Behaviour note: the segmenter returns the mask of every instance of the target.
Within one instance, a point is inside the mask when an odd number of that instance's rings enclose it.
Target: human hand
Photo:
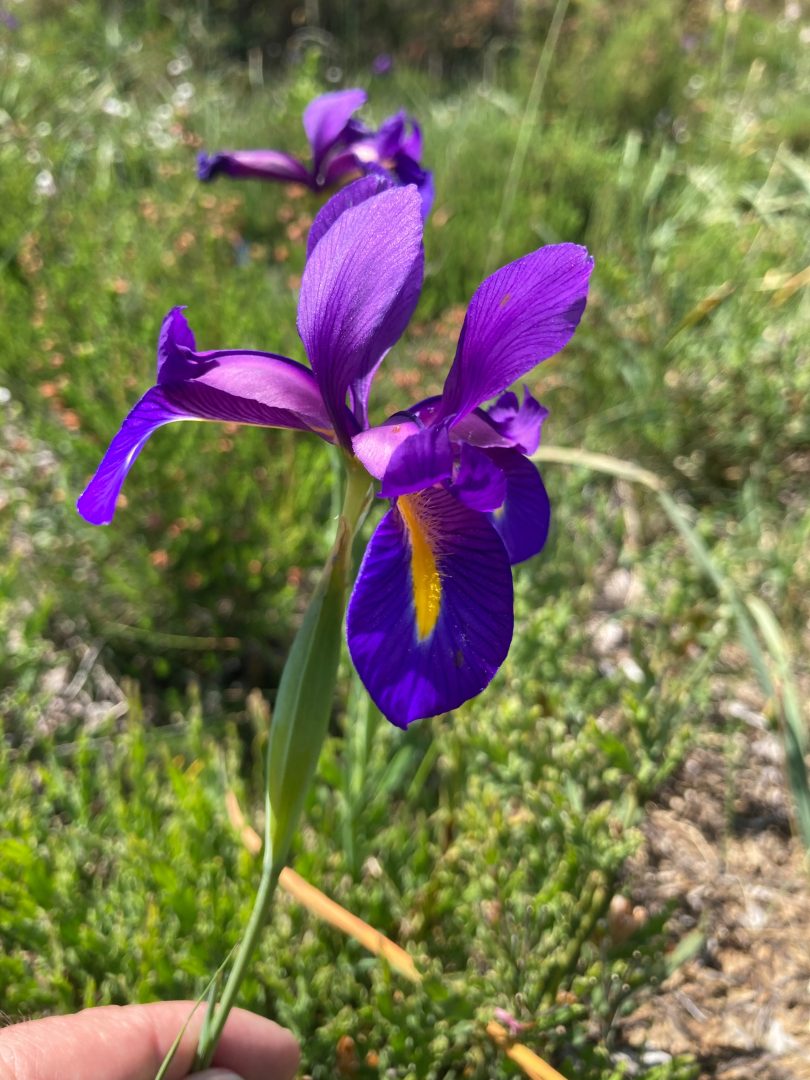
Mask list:
[[[153,1080],[167,1053],[194,1006],[192,1002],[176,1001],[141,1005],[96,1007],[74,1014],[21,1023],[0,1031],[0,1080]],[[213,1068],[194,1075],[194,1080],[292,1080],[298,1067],[299,1051],[294,1036],[271,1021],[240,1009],[231,1011],[214,1056]],[[167,1080],[178,1080],[189,1077],[204,1013],[202,1006],[189,1021],[167,1074]]]

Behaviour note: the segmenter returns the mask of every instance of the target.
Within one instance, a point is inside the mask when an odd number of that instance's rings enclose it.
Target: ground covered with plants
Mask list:
[[[296,32],[293,47],[262,52],[184,4],[123,12],[89,0],[67,6],[20,0],[0,25],[0,261],[0,1008],[13,1019],[111,1002],[197,996],[241,933],[259,869],[227,810],[233,801],[259,827],[263,752],[279,671],[334,529],[329,448],[293,434],[191,423],[157,434],[133,471],[114,527],[91,529],[73,506],[125,411],[152,380],[156,334],[167,309],[185,303],[202,348],[239,344],[304,359],[294,324],[306,234],[318,201],[289,187],[195,179],[197,150],[260,145],[302,151],[301,108],[333,85],[366,86],[375,122],[402,106],[419,117],[438,193],[426,230],[426,285],[414,320],[375,384],[373,419],[440,390],[469,297],[486,272],[546,242],[587,243],[597,262],[587,314],[571,346],[536,372],[530,387],[552,412],[544,430],[544,473],[555,515],[545,553],[516,570],[516,633],[507,662],[486,693],[454,714],[398,731],[383,722],[344,663],[346,677],[292,864],[302,876],[407,950],[424,979],[417,986],[282,895],[241,1002],[293,1028],[310,1077],[484,1078],[522,1074],[485,1032],[497,1009],[514,1017],[516,1038],[570,1078],[670,1080],[713,1074],[735,1052],[800,1078],[800,1028],[721,1056],[694,1031],[679,1039],[661,1029],[662,1006],[703,970],[730,962],[711,934],[733,902],[719,886],[701,906],[649,800],[676,811],[690,800],[672,785],[698,753],[716,819],[703,843],[743,836],[770,852],[794,827],[797,802],[784,795],[784,751],[800,798],[810,584],[808,274],[810,198],[807,27],[796,5],[559,3],[513,25],[503,47],[481,44],[465,21],[463,63],[438,65],[410,46],[385,74],[374,74],[353,38]],[[727,918],[735,933],[752,934],[785,915],[767,888]],[[743,764],[766,784],[754,810],[717,794]],[[789,841],[790,891],[806,887],[797,840]]]

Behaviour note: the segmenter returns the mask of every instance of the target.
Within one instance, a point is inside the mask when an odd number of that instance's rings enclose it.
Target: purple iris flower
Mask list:
[[[230,151],[198,155],[198,177],[207,182],[222,174],[237,178],[266,179],[300,183],[315,191],[331,188],[359,172],[368,173],[381,169],[403,184],[416,184],[422,196],[424,218],[429,214],[434,195],[432,174],[421,167],[422,145],[421,129],[415,120],[402,111],[385,120],[376,133],[354,118],[354,113],[366,103],[367,95],[361,88],[326,93],[314,99],[304,110],[303,124],[312,152],[311,166],[288,154],[275,150]]]
[[[312,226],[299,301],[298,328],[311,368],[282,356],[248,350],[198,351],[181,308],[167,314],[159,338],[157,380],[128,415],[78,504],[79,512],[94,525],[111,522],[121,485],[137,454],[157,427],[182,419],[219,420],[311,431],[356,457],[381,484],[380,495],[391,503],[368,544],[348,607],[347,634],[351,657],[367,689],[384,714],[397,726],[453,709],[485,688],[507,655],[513,631],[512,565],[541,551],[549,527],[549,500],[537,469],[528,457],[537,447],[546,410],[526,391],[522,401],[504,388],[567,345],[584,311],[592,260],[584,248],[568,243],[541,248],[497,271],[483,282],[472,297],[443,393],[370,428],[367,409],[371,380],[386,351],[399,339],[416,305],[423,275],[421,198],[414,186],[394,187],[382,177],[368,176],[343,189],[320,211]]]

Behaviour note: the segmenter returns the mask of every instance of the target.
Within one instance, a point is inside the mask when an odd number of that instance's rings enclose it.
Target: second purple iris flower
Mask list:
[[[323,94],[310,102],[303,114],[303,125],[312,155],[311,165],[281,150],[263,149],[200,153],[198,157],[198,175],[202,181],[211,181],[218,175],[299,183],[315,191],[327,190],[360,173],[382,171],[401,184],[416,184],[421,196],[423,217],[427,218],[432,205],[434,192],[432,174],[421,167],[422,145],[421,131],[417,122],[402,111],[384,120],[377,131],[372,130],[353,116],[368,100],[365,91],[355,88]]]

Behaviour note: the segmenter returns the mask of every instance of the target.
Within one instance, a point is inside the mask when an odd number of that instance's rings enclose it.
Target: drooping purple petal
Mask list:
[[[364,418],[356,420],[353,431],[345,420],[346,394],[351,391],[356,413],[361,412],[369,377],[384,354],[401,335],[417,303],[423,275],[422,226],[419,195],[412,186],[387,190],[343,212],[318,242],[307,261],[302,280],[298,314],[298,329],[336,430],[345,446],[364,423]]]
[[[519,403],[516,395],[510,391],[503,394],[492,407],[486,410],[488,416],[498,430],[516,447],[526,454],[532,455],[539,447],[542,424],[548,415],[548,410],[537,401],[525,386],[523,402]]]
[[[223,152],[212,154],[202,153],[198,154],[198,178],[203,181],[211,181],[221,174],[236,178],[247,178],[299,182],[308,186],[313,186],[313,178],[304,164],[292,156],[280,151],[257,149]]]
[[[341,137],[353,113],[359,109],[366,101],[366,93],[361,89],[355,88],[323,94],[308,104],[303,114],[303,125],[313,153],[313,173],[317,177],[323,159]]]
[[[544,247],[498,270],[481,284],[472,299],[466,315],[454,361],[446,381],[443,396],[442,415],[460,417],[506,388],[540,362],[561,350],[571,338],[584,310],[593,261],[585,248],[566,243]]]
[[[401,498],[382,520],[368,545],[348,608],[347,635],[352,660],[371,697],[390,721],[403,728],[413,721],[454,709],[486,687],[507,655],[513,628],[511,573],[505,549],[486,516],[465,507],[444,490],[434,489]]]
[[[329,199],[317,214],[310,229],[307,244],[307,260],[310,256],[322,237],[345,211],[394,186],[393,181],[381,170],[361,178],[346,186]]]
[[[418,423],[403,416],[389,421],[383,425],[362,431],[355,435],[352,440],[353,453],[369,473],[377,479],[381,479],[385,473],[394,452],[406,439],[418,432],[420,428]]]
[[[194,340],[181,309],[175,308],[164,319],[159,342],[159,384],[148,391],[127,416],[78,504],[79,513],[93,524],[108,524],[112,519],[118,494],[133,462],[153,432],[165,424],[180,420],[213,420],[311,431],[331,442],[335,437],[314,376],[307,368],[281,356],[250,351],[227,351],[195,352],[185,343]]]
[[[512,565],[533,557],[541,551],[547,540],[550,522],[550,501],[536,465],[516,450],[493,449],[485,451],[506,477],[506,497],[502,507],[490,515],[490,520],[502,539]]]
[[[421,491],[451,476],[453,464],[453,454],[448,431],[444,424],[421,429],[402,442],[393,452],[384,475],[380,493],[385,499]]]
[[[127,416],[120,430],[114,438],[89,484],[77,501],[77,510],[90,524],[105,525],[110,523],[114,517],[116,502],[124,481],[133,463],[148,439],[160,426],[176,421],[190,418],[187,414],[171,405],[167,400],[161,387],[157,386],[149,389]]]
[[[471,509],[483,512],[495,511],[502,506],[506,497],[507,489],[507,480],[503,471],[485,450],[468,444],[462,444],[460,448],[460,460],[458,472],[450,490],[463,504]]]

